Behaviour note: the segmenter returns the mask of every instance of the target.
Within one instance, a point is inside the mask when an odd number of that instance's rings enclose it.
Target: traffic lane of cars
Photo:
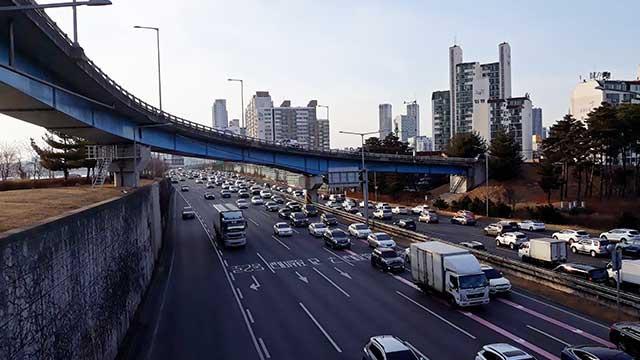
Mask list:
[[[171,243],[173,251],[169,263],[168,278],[158,294],[148,294],[163,298],[161,307],[155,314],[152,325],[144,327],[152,340],[146,351],[150,351],[148,358],[157,359],[198,358],[214,353],[228,359],[240,359],[255,358],[257,354],[251,345],[251,337],[242,324],[243,318],[241,311],[234,303],[234,295],[222,270],[223,265],[217,257],[211,246],[202,227],[197,224],[198,220],[186,220],[176,217],[176,222],[170,226],[166,242]],[[186,204],[178,195],[175,202],[177,214]],[[152,331],[157,325],[156,336]]]
[[[506,320],[506,322],[502,324],[504,317],[505,316],[501,315],[496,318],[496,322],[501,321],[498,323],[502,325],[499,325],[503,328],[512,322],[510,320]],[[548,324],[535,324],[539,327],[536,328],[539,328],[546,329],[546,326],[548,326]],[[376,285],[374,284],[372,285],[365,286],[364,291],[371,288],[372,286],[375,287]],[[413,300],[415,301],[423,301],[426,299],[420,298],[416,299]],[[362,244],[363,245],[355,245],[359,247],[361,247],[360,246],[366,249],[366,245]],[[254,211],[249,211],[247,216],[251,217],[251,212],[253,212]],[[302,239],[299,240],[302,240],[300,243],[309,243],[307,242]],[[310,251],[317,249],[315,245],[312,250],[311,248]],[[340,282],[342,279],[337,278],[336,281]],[[258,211],[264,211],[261,209],[254,209]],[[424,296],[426,295],[420,293],[418,295]],[[527,330],[519,329],[517,330],[521,331],[525,331]],[[355,241],[354,244],[358,244],[358,241]],[[429,306],[433,306],[435,304],[429,304]],[[444,305],[447,309],[449,308],[445,305]],[[450,314],[446,317],[449,318]],[[402,285],[407,286],[404,284],[399,284]],[[532,331],[527,328],[526,329],[530,331]],[[546,330],[549,331],[554,331],[552,330]],[[488,310],[490,309],[484,309],[486,310],[484,311]],[[314,239],[310,239],[308,240],[312,240]],[[406,338],[406,336],[402,338]],[[311,244],[313,241],[310,242]],[[341,226],[344,227],[344,225]],[[292,239],[290,240],[294,240],[294,239]],[[366,280],[367,279],[363,280],[366,281]],[[483,330],[486,331],[486,330],[487,329]],[[538,334],[537,331],[536,334]],[[521,315],[516,315],[519,316]]]

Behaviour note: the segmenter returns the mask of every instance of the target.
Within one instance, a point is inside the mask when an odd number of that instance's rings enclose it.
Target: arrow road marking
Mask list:
[[[250,287],[252,290],[257,291],[261,286],[255,277],[256,276],[251,275],[252,280],[253,278],[254,283],[251,284]]]
[[[308,284],[309,283],[308,278],[303,276],[296,271],[295,273],[298,277],[298,279]]]
[[[335,270],[341,274],[339,275],[341,275],[349,279],[353,279],[351,277],[348,273],[341,270],[336,267],[334,267]]]

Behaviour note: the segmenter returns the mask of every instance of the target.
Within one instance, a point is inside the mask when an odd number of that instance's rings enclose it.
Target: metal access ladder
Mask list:
[[[114,156],[117,150],[115,145],[87,145],[87,159],[96,160],[96,166],[94,176],[92,182],[92,187],[104,185],[109,173],[109,168],[114,158]]]

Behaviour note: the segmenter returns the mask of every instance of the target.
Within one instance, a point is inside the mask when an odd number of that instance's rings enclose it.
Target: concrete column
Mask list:
[[[118,145],[118,152],[115,158],[109,167],[109,171],[114,173],[114,185],[117,187],[135,187],[139,186],[139,176],[137,179],[134,170],[134,165],[137,165],[137,173],[141,174],[143,169],[147,166],[151,158],[150,151],[150,147],[138,144],[137,161],[134,160],[134,145]]]
[[[322,176],[312,176],[304,175],[304,187],[306,191],[306,202],[309,203],[318,202],[318,190],[323,184],[323,180]]]

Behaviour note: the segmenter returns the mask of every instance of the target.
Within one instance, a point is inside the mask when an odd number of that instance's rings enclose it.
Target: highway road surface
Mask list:
[[[219,199],[219,188],[213,189],[217,200],[205,200],[203,196],[207,189],[188,180],[189,192],[175,192],[175,221],[169,226],[161,268],[153,283],[141,312],[142,319],[130,342],[129,359],[361,359],[363,347],[371,336],[391,334],[409,342],[429,360],[472,359],[485,343],[508,342],[541,359],[557,360],[562,349],[569,344],[591,344],[608,345],[608,326],[517,288],[507,297],[494,298],[488,306],[472,309],[454,309],[436,295],[424,293],[414,286],[408,272],[392,276],[371,267],[369,260],[370,250],[364,241],[352,239],[352,250],[331,250],[324,247],[321,239],[310,236],[304,228],[297,228],[292,237],[273,237],[272,225],[279,220],[276,213],[266,212],[263,206],[251,206],[243,212],[248,221],[248,246],[238,249],[223,249],[214,241],[212,225],[213,203],[235,202],[236,194],[230,199]],[[180,220],[179,211],[189,204],[197,213],[196,220]]]

